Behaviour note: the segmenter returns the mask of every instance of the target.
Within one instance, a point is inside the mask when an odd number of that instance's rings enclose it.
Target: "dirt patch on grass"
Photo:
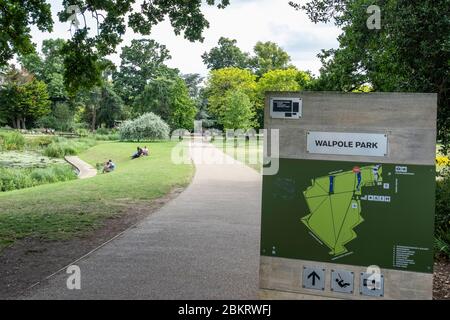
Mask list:
[[[435,263],[434,270],[434,279],[433,294],[433,298],[437,300],[450,300],[450,261],[443,260]]]
[[[33,238],[28,238],[15,242],[12,246],[5,249],[0,253],[0,299],[13,299],[23,293],[26,289],[76,260],[123,231],[131,227],[163,206],[182,192],[185,188],[175,188],[170,193],[163,197],[150,201],[128,202],[125,198],[114,203],[123,207],[123,214],[105,220],[100,228],[81,236],[62,241],[51,241]]]

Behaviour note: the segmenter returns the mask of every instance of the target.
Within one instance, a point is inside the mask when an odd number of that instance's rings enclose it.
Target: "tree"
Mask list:
[[[30,72],[39,80],[44,81],[47,85],[50,99],[54,103],[65,101],[67,101],[69,97],[64,84],[64,75],[65,71],[64,64],[64,58],[61,52],[66,41],[62,39],[49,39],[47,40],[43,40],[42,45],[42,56],[35,52],[28,54],[19,56],[19,60],[21,64],[26,70]]]
[[[333,22],[345,30],[339,38],[339,48],[335,50],[324,50],[321,55],[323,66],[318,80],[315,84],[315,89],[352,91],[366,84],[370,85],[374,91],[433,92],[438,93],[438,137],[443,146],[444,152],[448,152],[450,148],[450,85],[448,81],[450,68],[450,19],[449,14],[450,0],[439,0],[430,2],[415,0],[408,1],[390,0],[377,3],[382,13],[381,30],[368,30],[366,23],[369,16],[366,11],[371,2],[363,0],[348,1],[314,0],[303,6],[296,5],[296,7],[305,10],[313,22]]]
[[[216,117],[220,117],[222,114],[226,106],[226,94],[230,91],[240,90],[248,96],[251,101],[254,101],[255,97],[256,81],[255,82],[256,77],[250,71],[237,68],[225,68],[221,69],[210,71],[205,90],[205,94],[208,100],[208,110],[210,114]]]
[[[177,129],[192,129],[197,109],[194,102],[189,96],[188,89],[184,81],[179,77],[172,78],[160,77],[149,82],[144,89],[141,95],[136,98],[133,108],[136,114],[141,114],[151,112],[158,115],[169,124],[172,130]]]
[[[131,121],[132,120],[125,121],[119,128],[119,132],[121,140],[129,140],[133,141],[148,140],[163,140],[169,138],[170,129],[168,124],[162,120],[159,116],[152,113],[145,113],[139,117]]]
[[[12,67],[5,77],[5,81],[0,90],[0,113],[4,119],[11,123],[14,128],[21,129],[26,129],[26,124],[34,121],[50,112],[50,104],[49,97],[45,83],[36,79],[24,70],[17,70]]]
[[[285,69],[291,66],[289,64],[291,59],[288,53],[286,52],[275,43],[271,42],[257,42],[254,48],[255,56],[251,58],[251,64],[255,71],[258,76],[262,76],[263,74],[271,70],[278,69]]]
[[[31,40],[30,29],[29,25],[35,25],[41,31],[46,31],[51,32],[53,23],[51,13],[51,6],[44,0],[0,0],[0,66],[5,66],[9,60],[13,58],[14,54],[26,54],[34,51],[34,46]]]
[[[190,97],[195,100],[199,99],[201,88],[201,86],[200,86],[204,79],[200,74],[195,73],[193,74],[186,74],[182,75],[182,77],[185,82],[186,86],[187,86]]]
[[[100,84],[105,66],[99,62],[102,57],[112,54],[121,42],[128,26],[134,32],[149,36],[153,26],[161,22],[168,16],[176,35],[183,33],[184,37],[190,41],[203,40],[202,31],[210,26],[201,10],[202,0],[145,1],[139,6],[135,6],[135,0],[62,0],[63,10],[58,13],[60,22],[71,22],[72,36],[64,46],[63,52],[65,56],[64,62],[66,69],[65,79],[68,90],[73,93],[82,87],[91,88]],[[53,23],[50,4],[43,0],[1,0],[0,5],[0,66],[5,64],[17,53],[22,54],[34,51],[30,34],[30,26],[36,26],[42,31],[52,31]],[[229,4],[229,0],[206,0],[207,5],[216,5],[222,10]],[[91,17],[94,22],[91,26],[87,24],[86,16]]]
[[[254,127],[254,115],[255,117],[254,107],[248,96],[243,91],[239,90],[229,90],[225,97],[225,104],[223,108],[219,117],[219,122],[223,125],[224,129],[234,129],[232,130],[241,129],[246,130]]]
[[[170,69],[163,63],[171,58],[169,51],[165,46],[160,44],[153,40],[143,39],[138,40],[132,40],[130,46],[126,46],[122,48],[120,70],[113,73],[113,77],[115,89],[120,95],[126,104],[131,105],[137,96],[142,93],[148,82],[158,77],[176,73],[176,71]]]
[[[208,69],[215,70],[224,68],[229,67],[234,67],[244,69],[249,67],[249,54],[241,51],[239,47],[236,46],[237,41],[233,39],[229,39],[224,37],[221,37],[218,42],[218,46],[213,48],[209,52],[205,52],[202,56],[203,61],[208,68]]]
[[[123,102],[114,89],[111,83],[105,81],[102,86],[93,88],[89,90],[84,90],[80,92],[77,98],[77,101],[81,110],[81,117],[85,122],[90,124],[90,128],[93,132],[99,127],[103,125],[110,128],[115,125],[115,120],[121,120],[123,116]]]

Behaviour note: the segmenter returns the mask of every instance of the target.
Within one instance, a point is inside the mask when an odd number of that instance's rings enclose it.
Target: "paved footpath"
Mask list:
[[[207,145],[193,147],[192,157],[196,165],[196,173],[192,183],[182,194],[136,226],[77,263],[81,270],[81,290],[68,290],[66,284],[68,275],[63,271],[35,287],[22,298],[27,299],[257,299],[259,263],[260,207],[261,177],[257,172],[240,163],[228,164],[201,164],[201,154],[207,153],[209,159],[224,157],[223,153],[211,145]]]

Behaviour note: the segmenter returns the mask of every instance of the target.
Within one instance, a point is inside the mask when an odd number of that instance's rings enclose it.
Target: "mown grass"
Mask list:
[[[148,157],[130,160],[130,155],[136,150],[136,144],[130,143],[111,142],[97,145],[80,154],[81,158],[95,166],[98,162],[104,162],[110,158],[118,165],[114,173],[102,174],[90,179],[55,183],[21,190],[17,190],[0,194],[0,249],[13,243],[17,240],[27,237],[36,237],[44,239],[65,239],[82,234],[99,227],[105,219],[117,216],[123,213],[132,211],[135,205],[146,205],[149,201],[165,195],[173,188],[177,186],[186,186],[191,179],[194,170],[192,165],[176,165],[171,162],[171,150],[175,143],[171,142],[162,142],[146,143],[152,154]]]

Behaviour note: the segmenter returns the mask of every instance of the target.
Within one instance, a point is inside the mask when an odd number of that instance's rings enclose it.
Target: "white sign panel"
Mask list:
[[[327,132],[311,132],[313,131],[307,133],[307,149],[308,153],[321,154],[348,155],[359,156],[374,156],[383,157],[387,155],[388,142],[387,135],[383,134],[359,133]]]

